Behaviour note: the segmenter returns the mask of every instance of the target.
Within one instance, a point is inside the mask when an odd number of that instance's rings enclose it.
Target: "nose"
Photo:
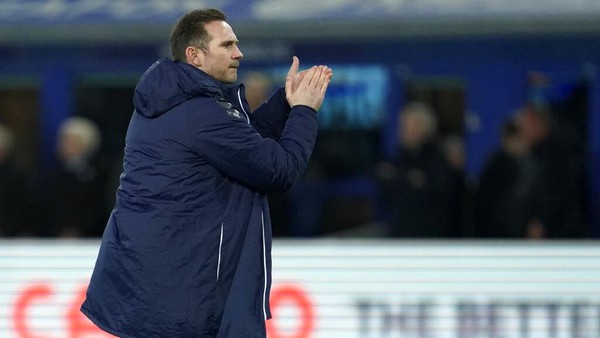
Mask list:
[[[243,58],[243,54],[237,45],[235,45],[235,50],[233,56],[234,59],[238,60]]]

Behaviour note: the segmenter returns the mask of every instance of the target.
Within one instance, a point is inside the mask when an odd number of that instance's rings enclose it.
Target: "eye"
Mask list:
[[[226,48],[229,48],[237,44],[239,42],[235,41],[226,41],[221,44],[221,45]]]

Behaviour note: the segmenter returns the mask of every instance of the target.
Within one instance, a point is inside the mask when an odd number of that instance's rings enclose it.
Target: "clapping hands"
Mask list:
[[[332,69],[326,66],[314,66],[307,70],[298,72],[299,66],[299,59],[294,55],[292,64],[286,78],[285,90],[286,92],[286,98],[291,107],[298,105],[305,105],[317,110],[319,110],[323,102],[327,88],[333,75]]]

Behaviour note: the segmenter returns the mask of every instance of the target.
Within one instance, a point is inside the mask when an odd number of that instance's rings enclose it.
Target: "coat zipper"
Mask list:
[[[224,231],[223,222],[222,223],[220,229],[219,252],[218,250],[218,261],[216,274],[216,278],[217,282],[219,281],[220,269],[222,252],[223,236]]]
[[[264,319],[267,320],[267,310],[266,306],[267,306],[266,302],[268,278],[267,273],[267,268],[266,245],[265,231],[264,216],[264,212],[261,212],[262,237],[263,255],[263,263],[264,271],[263,269],[264,279],[263,299],[262,303]],[[241,86],[237,92],[239,105],[247,119],[247,123],[250,124],[249,114],[245,111],[241,96]]]
[[[242,100],[241,95],[241,87],[239,87],[237,92],[238,98],[238,102],[243,113],[245,114],[246,118],[248,124],[250,124],[249,116],[247,112],[245,111]]]
[[[267,276],[267,267],[266,246],[265,231],[264,216],[264,212],[261,212],[262,231],[263,251],[264,280],[263,299],[263,309],[264,319],[267,320],[266,300],[267,288],[268,279]]]

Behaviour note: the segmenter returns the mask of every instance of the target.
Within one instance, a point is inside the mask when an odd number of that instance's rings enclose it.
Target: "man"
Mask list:
[[[580,238],[589,235],[583,220],[582,199],[583,184],[585,173],[582,157],[582,151],[568,134],[560,134],[551,112],[548,107],[532,104],[526,104],[517,114],[516,119],[529,152],[526,156],[522,170],[523,175],[518,188],[517,209],[524,218],[520,220],[524,236],[529,239],[560,238]]]
[[[134,96],[135,110],[127,133],[124,164],[116,205],[109,219],[82,311],[103,330],[121,337],[266,337],[265,320],[270,318],[269,305],[271,232],[266,192],[289,190],[304,169],[314,146],[317,130],[316,111],[320,108],[332,74],[332,70],[322,65],[297,74],[299,60],[295,57],[283,88],[275,92],[267,102],[250,114],[244,96],[243,86],[233,87],[242,56],[236,36],[221,11],[210,9],[192,11],[181,18],[172,32],[170,41],[174,62],[163,58],[150,67],[137,84]]]
[[[34,234],[33,230],[30,226],[31,219],[29,216],[31,204],[30,196],[29,183],[25,173],[18,166],[15,162],[15,137],[11,129],[0,122],[0,237],[27,236],[31,236]]]
[[[462,181],[450,164],[436,141],[438,123],[435,114],[429,106],[419,102],[410,102],[401,109],[398,118],[398,147],[392,161],[379,164],[376,169],[384,199],[390,212],[389,232],[392,237],[430,238],[455,237],[460,234],[460,215],[462,196]]]
[[[523,220],[527,212],[519,207],[521,201],[519,190],[523,182],[524,162],[530,149],[515,118],[509,118],[503,125],[501,129],[499,147],[491,153],[480,175],[477,194],[475,201],[475,235],[481,237],[504,238],[520,238],[524,237]]]
[[[56,152],[57,156],[57,163],[49,172],[45,180],[46,188],[40,194],[43,198],[43,203],[47,211],[44,216],[47,229],[45,233],[50,236],[71,237],[99,237],[102,233],[109,209],[105,202],[105,194],[106,176],[104,166],[98,155],[98,151],[101,145],[101,133],[97,126],[92,120],[82,117],[70,117],[62,122],[59,129]]]

